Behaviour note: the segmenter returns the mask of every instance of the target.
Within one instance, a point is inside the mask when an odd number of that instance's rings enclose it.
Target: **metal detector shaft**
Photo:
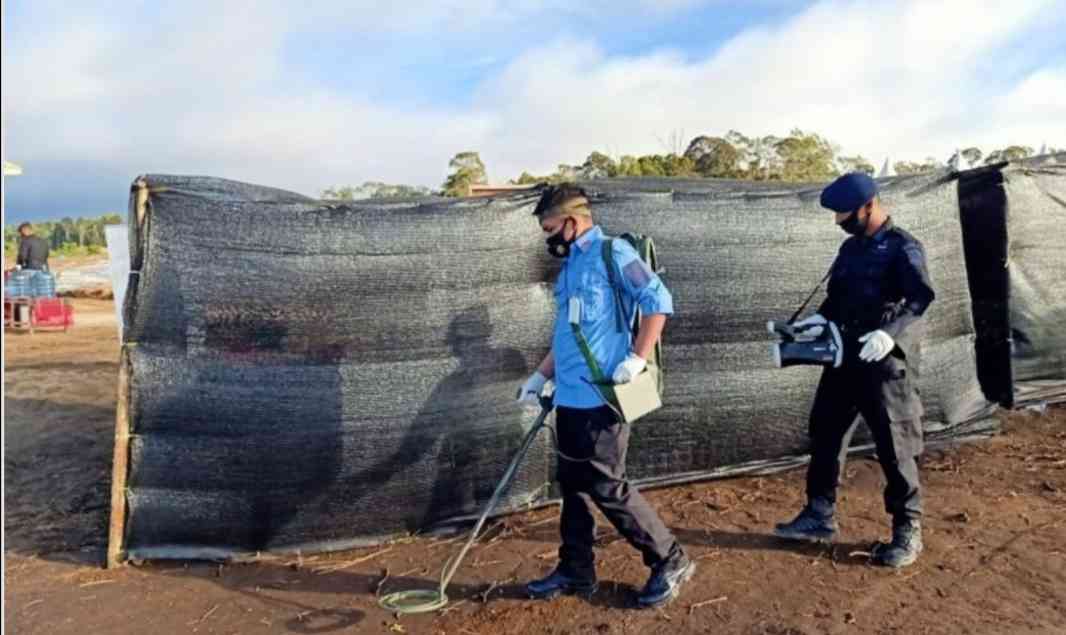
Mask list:
[[[512,480],[515,473],[537,434],[544,425],[544,421],[553,408],[550,398],[541,397],[542,410],[532,426],[525,436],[521,446],[514,456],[463,547],[446,568],[441,578],[439,593],[443,594],[451,579],[469,549],[475,541],[484,523],[495,507]]]

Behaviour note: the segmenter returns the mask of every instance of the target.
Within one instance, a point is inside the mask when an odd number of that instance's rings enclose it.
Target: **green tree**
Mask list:
[[[589,155],[584,163],[579,169],[579,174],[582,179],[594,179],[607,178],[616,176],[618,172],[618,168],[614,160],[605,154],[595,151]]]
[[[58,221],[40,222],[33,223],[34,233],[48,243],[53,251],[58,255],[98,253],[106,246],[105,226],[111,224],[120,224],[125,222],[120,214],[108,213],[94,218],[84,217],[74,218],[66,217]],[[4,228],[5,252],[10,252],[18,247],[17,223]]]
[[[629,155],[624,155],[619,160],[616,175],[624,177],[637,177],[642,176],[638,160],[635,156]]]
[[[576,180],[581,177],[580,166],[576,166],[565,164],[558,164],[556,171],[553,175],[553,179],[557,182],[567,182]]]
[[[468,151],[456,154],[449,162],[450,173],[443,185],[443,195],[453,197],[468,196],[470,192],[470,185],[486,183],[486,169],[477,152]]]
[[[723,138],[703,135],[692,139],[683,156],[693,162],[695,172],[704,177],[721,178],[737,178],[740,174],[739,162],[741,157],[740,152],[733,145]]]
[[[647,177],[661,177],[665,175],[662,163],[656,155],[646,155],[637,158],[637,168],[639,172],[638,176]]]
[[[982,151],[975,147],[970,147],[960,151],[961,157],[967,161],[971,165],[977,165],[983,155]]]
[[[793,129],[789,136],[773,143],[775,172],[771,177],[792,182],[806,182],[827,180],[839,175],[834,166],[835,148],[830,142],[814,133],[806,133],[799,129]]]
[[[781,171],[781,162],[776,149],[781,138],[771,135],[760,137],[748,137],[735,130],[731,130],[724,138],[737,149],[740,156],[739,161],[741,167],[739,175],[743,178],[757,181],[779,179]]]
[[[334,187],[328,188],[322,191],[321,198],[325,200],[346,201],[351,201],[355,199],[355,188],[348,186],[342,187]]]
[[[512,179],[510,182],[517,185],[532,185],[542,183],[551,183],[558,182],[559,178],[557,174],[554,174],[546,176],[536,176],[524,170],[521,175],[516,179]]]
[[[398,184],[387,184],[382,182],[368,181],[357,187],[347,186],[330,188],[323,190],[320,197],[324,200],[349,202],[355,200],[376,199],[408,198],[431,195],[430,189],[423,187]]]
[[[944,166],[933,157],[928,157],[922,162],[918,162],[900,161],[893,164],[893,168],[898,175],[910,175],[934,171]]]
[[[695,175],[695,163],[690,158],[673,153],[658,158],[665,176],[672,177],[686,177]]]
[[[58,236],[53,234],[51,242],[54,249],[58,249],[67,243],[74,243],[77,239],[77,225],[75,220],[69,217],[64,217],[58,224]]]
[[[873,176],[876,171],[875,166],[869,162],[866,158],[860,155],[856,155],[851,157],[842,156],[837,159],[840,173],[858,172]]]
[[[989,165],[1006,161],[1015,161],[1027,158],[1034,155],[1034,149],[1028,146],[1010,145],[1008,147],[989,153],[985,160],[985,164]]]

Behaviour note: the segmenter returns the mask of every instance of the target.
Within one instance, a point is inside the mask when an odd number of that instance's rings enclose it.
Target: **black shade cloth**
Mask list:
[[[474,515],[486,501],[535,414],[514,404],[515,390],[547,352],[555,310],[550,285],[557,271],[531,212],[538,196],[529,193],[491,199],[428,199],[327,204],[283,191],[208,177],[149,175],[146,213],[130,213],[132,274],[125,335],[131,361],[129,511],[125,546],[130,557],[227,557],[255,551],[309,551],[344,548]],[[628,463],[630,476],[643,484],[662,484],[790,467],[806,460],[808,414],[819,372],[817,368],[773,369],[766,320],[787,318],[827,270],[844,236],[817,202],[821,187],[708,180],[632,179],[588,182],[594,217],[609,235],[630,231],[654,236],[677,313],[665,328],[666,406],[633,426]],[[968,279],[956,175],[940,173],[880,180],[882,199],[897,223],[923,242],[937,299],[928,312],[919,373],[928,441],[952,439],[990,430],[993,406],[984,391],[977,366],[974,282]],[[554,453],[547,434],[531,450],[500,511],[551,500]],[[1047,183],[1029,175],[1028,200],[1063,183],[1062,174],[1050,174]]]

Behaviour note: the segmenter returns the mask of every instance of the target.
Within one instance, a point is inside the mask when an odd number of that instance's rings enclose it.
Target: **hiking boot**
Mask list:
[[[591,595],[597,589],[597,582],[595,578],[576,577],[566,573],[558,566],[552,573],[543,578],[529,582],[526,587],[527,592],[531,598],[540,599],[552,599],[563,594],[572,594]]]
[[[677,597],[683,584],[689,580],[695,571],[695,564],[682,551],[677,555],[653,567],[651,576],[637,598],[638,605],[642,608],[658,608],[668,604]]]
[[[874,562],[880,565],[896,568],[905,567],[915,562],[923,549],[920,524],[918,520],[909,519],[904,521],[893,524],[892,541],[888,543],[879,542],[872,550],[872,557]]]
[[[803,509],[797,517],[788,523],[777,523],[774,533],[779,538],[812,542],[830,542],[835,538],[838,528],[833,516],[833,505],[823,499],[813,499]]]

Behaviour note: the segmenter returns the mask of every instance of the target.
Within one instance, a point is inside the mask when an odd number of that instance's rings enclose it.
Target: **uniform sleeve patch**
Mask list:
[[[920,245],[913,243],[904,244],[903,250],[908,260],[913,267],[919,270],[925,270],[925,256],[922,248]]]
[[[626,264],[623,270],[623,274],[634,289],[643,289],[651,282],[653,274],[650,269],[643,260],[638,258]]]

